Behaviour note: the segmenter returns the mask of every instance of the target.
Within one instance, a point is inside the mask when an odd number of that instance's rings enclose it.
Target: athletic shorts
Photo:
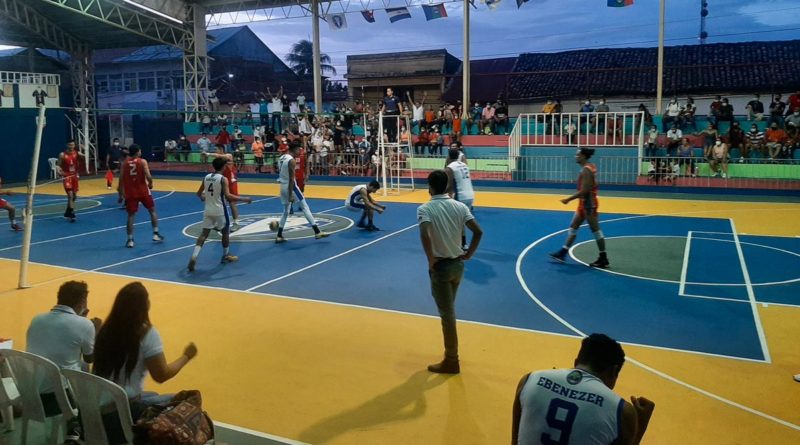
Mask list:
[[[347,210],[355,212],[359,212],[363,211],[366,207],[364,203],[362,202],[348,202],[345,206]]]
[[[300,179],[296,178],[296,181],[295,181],[298,187],[301,191],[304,191],[304,179]]]
[[[141,203],[145,208],[149,210],[154,207],[154,203],[153,199],[151,195],[147,195],[147,196],[135,198],[126,198],[126,209],[129,214],[134,214],[138,211],[139,203]]]
[[[289,195],[289,184],[285,184],[281,183],[280,186],[280,197],[282,205],[286,206],[290,204]],[[304,196],[301,190],[295,184],[292,196],[294,198],[294,202],[299,202],[303,200]]]
[[[217,215],[213,216],[209,215],[204,215],[201,227],[202,229],[217,230],[222,230],[228,227],[229,221],[227,214],[222,215]]]
[[[238,181],[233,182],[232,180],[229,184],[230,193],[233,195],[237,195],[239,194],[238,187]]]
[[[598,216],[598,206],[596,202],[593,203],[595,207],[587,207],[585,202],[581,199],[577,210],[577,214],[584,218],[588,216]]]
[[[79,189],[79,180],[78,176],[71,176],[63,178],[63,185],[65,192],[71,192],[78,193]]]

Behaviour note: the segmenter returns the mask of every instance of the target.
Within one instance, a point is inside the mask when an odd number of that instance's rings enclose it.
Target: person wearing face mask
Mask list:
[[[781,100],[782,96],[780,94],[776,94],[770,104],[769,108],[770,116],[768,124],[777,123],[780,128],[784,125],[784,120],[783,116],[786,109],[786,103]]]
[[[745,135],[745,143],[742,152],[742,157],[739,161],[740,163],[744,162],[744,159],[748,157],[751,151],[756,151],[760,153],[764,153],[765,143],[764,133],[760,131],[756,124],[752,124],[750,130]]]
[[[721,166],[721,178],[727,178],[728,174],[728,166],[729,150],[727,144],[723,143],[721,139],[717,137],[714,145],[711,149],[711,154],[709,162],[710,171],[712,176],[719,175]]]
[[[545,134],[551,133],[553,118],[555,111],[555,104],[552,98],[548,98],[546,103],[543,105],[541,113],[546,116],[542,116],[540,122],[544,120],[545,126]]]
[[[750,121],[754,120],[759,121],[763,120],[764,114],[764,104],[760,100],[760,94],[755,94],[753,98],[748,102],[746,106],[747,114],[747,120]]]
[[[690,124],[694,131],[697,131],[696,120],[695,121],[696,106],[692,97],[688,97],[686,104],[682,109],[679,118],[679,122],[688,127]]]
[[[589,121],[589,127],[586,132],[592,132],[592,126],[594,126],[596,116],[593,115],[595,109],[590,100],[586,99],[580,109],[580,114],[579,125],[582,125]]]
[[[719,116],[717,122],[724,122],[722,121],[728,122],[732,124],[734,120],[734,108],[729,102],[728,98],[723,98],[721,106],[719,110]]]
[[[778,127],[777,123],[773,122],[770,126],[766,133],[766,145],[770,159],[773,161],[779,156],[787,139],[787,135],[785,131]]]
[[[665,132],[669,129],[674,122],[680,128],[681,126],[679,121],[679,117],[681,112],[681,108],[678,103],[677,98],[673,97],[667,105],[665,114],[663,115],[662,122],[662,131]]]
[[[191,151],[191,144],[188,140],[185,135],[181,134],[177,143],[177,147],[179,151],[178,157],[179,159],[182,154],[184,162],[188,162],[189,154]]]
[[[597,120],[596,125],[603,131],[606,127],[606,123],[605,125],[607,115],[603,113],[607,113],[610,112],[610,108],[606,102],[605,99],[601,99],[598,105],[595,110],[598,114],[597,115]],[[613,119],[612,117],[610,126],[613,128]]]
[[[793,114],[788,115],[785,120],[786,125],[792,124],[796,127],[800,128],[800,107],[796,108],[795,107],[792,113]]]

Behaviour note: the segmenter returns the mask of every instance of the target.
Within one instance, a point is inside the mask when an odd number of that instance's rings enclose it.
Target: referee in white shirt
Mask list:
[[[458,343],[454,305],[457,291],[464,271],[463,261],[470,259],[478,248],[483,232],[470,210],[466,205],[451,198],[446,193],[448,182],[447,174],[442,170],[437,170],[430,173],[427,178],[431,200],[418,208],[417,217],[420,229],[421,242],[427,258],[432,294],[440,313],[445,349],[444,359],[439,363],[427,366],[430,372],[439,373],[456,374],[460,372],[458,353]],[[473,236],[466,252],[462,250],[461,237],[465,225],[472,231]]]

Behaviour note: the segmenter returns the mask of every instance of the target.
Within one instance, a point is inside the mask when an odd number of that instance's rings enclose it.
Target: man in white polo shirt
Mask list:
[[[420,229],[421,242],[427,258],[432,295],[437,305],[441,319],[445,350],[444,358],[440,363],[429,365],[427,370],[436,373],[456,374],[460,372],[458,353],[458,344],[454,304],[458,287],[464,271],[463,261],[471,258],[477,249],[483,234],[482,230],[466,205],[451,198],[446,193],[448,182],[448,175],[442,170],[435,170],[428,175],[428,183],[431,200],[418,208],[417,217]],[[467,251],[462,250],[461,237],[465,225],[474,233]]]
[[[87,319],[88,310],[88,284],[82,281],[67,281],[60,286],[57,297],[57,304],[48,312],[35,316],[28,327],[26,345],[27,352],[47,358],[63,369],[84,370],[84,363],[91,363],[93,359],[95,336],[102,322],[99,318]],[[43,404],[48,415],[54,415],[59,412],[54,394],[45,389],[41,395]],[[80,425],[77,419],[69,422],[67,427],[66,442],[80,440]]]

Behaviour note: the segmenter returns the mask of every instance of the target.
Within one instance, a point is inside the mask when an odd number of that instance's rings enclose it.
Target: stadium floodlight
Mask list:
[[[132,0],[122,0],[127,4],[132,5],[158,16],[177,23],[179,24],[183,24],[183,21],[146,6],[142,4],[136,2]]]
[[[229,79],[233,79],[234,78],[234,74],[232,73],[228,73],[228,77]]]

